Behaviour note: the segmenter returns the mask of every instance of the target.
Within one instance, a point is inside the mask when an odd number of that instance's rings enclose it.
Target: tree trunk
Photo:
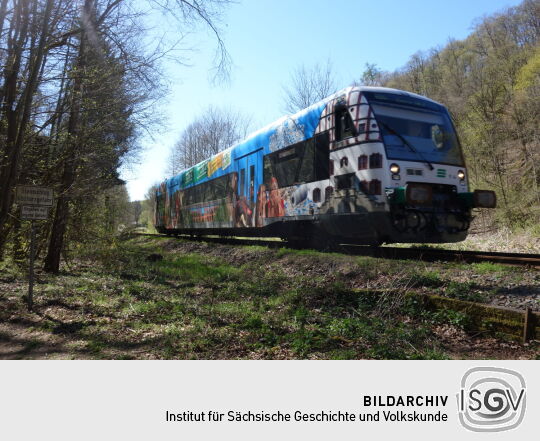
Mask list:
[[[3,30],[4,23],[6,15],[7,5],[7,1],[9,0],[2,0],[0,6],[0,35],[2,34]]]
[[[0,204],[0,254],[3,249],[7,236],[7,223],[9,214],[12,208],[13,200],[13,190],[19,171],[19,165],[35,92],[37,88],[38,78],[42,65],[48,34],[49,19],[53,4],[53,0],[48,0],[45,7],[38,47],[31,52],[31,58],[28,64],[27,81],[20,100],[15,107],[21,59],[24,43],[26,39],[29,21],[27,2],[22,4],[22,11],[25,17],[22,23],[17,46],[17,50],[14,54],[14,71],[6,70],[6,95],[8,99],[4,108],[8,122],[6,145],[6,154],[0,166],[0,193],[2,197]]]
[[[75,67],[77,72],[75,76],[72,93],[72,104],[68,123],[66,151],[62,176],[48,250],[44,263],[44,271],[58,273],[65,235],[70,214],[69,203],[69,196],[76,178],[77,148],[80,142],[79,124],[86,57],[87,32],[85,28],[90,22],[91,13],[93,6],[93,0],[85,0],[81,19],[82,27],[79,50]]]
[[[0,255],[2,255],[4,247],[10,229],[9,217],[13,201],[13,193],[12,195],[14,176],[13,164],[17,157],[16,144],[18,124],[18,118],[16,101],[23,51],[28,32],[29,19],[28,8],[28,0],[21,0],[15,8],[9,32],[8,49],[4,71],[4,82],[2,90],[3,100],[2,116],[4,120],[2,125],[5,126],[5,145],[0,160]]]

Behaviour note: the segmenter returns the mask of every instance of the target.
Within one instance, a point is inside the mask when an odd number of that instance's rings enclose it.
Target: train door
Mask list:
[[[262,148],[256,151],[237,159],[238,181],[238,192],[237,205],[235,210],[236,218],[235,222],[237,227],[255,227],[255,217],[257,194],[258,189],[262,181]]]

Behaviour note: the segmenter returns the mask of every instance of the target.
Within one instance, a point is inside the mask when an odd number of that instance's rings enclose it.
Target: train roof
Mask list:
[[[398,89],[382,87],[368,86],[358,86],[354,87],[347,88],[341,91],[342,93],[348,90],[350,94],[351,91],[369,92],[373,92],[390,93],[398,95],[406,96],[426,101],[435,104],[435,105],[445,107],[444,104],[438,102],[425,96],[411,92],[406,91]]]
[[[166,180],[165,184],[170,193],[182,188],[188,188],[193,185],[230,173],[229,165],[235,160],[256,151],[262,149],[265,154],[312,137],[319,122],[320,117],[327,104],[337,98],[346,97],[352,92],[382,92],[408,96],[428,101],[438,105],[442,105],[424,96],[392,88],[364,86],[349,86],[294,114],[286,115],[256,131],[243,140],[223,151],[197,164]],[[213,172],[208,174],[210,166]],[[219,168],[219,164],[227,166]],[[204,169],[208,172],[203,175]],[[218,164],[212,164],[212,160]]]

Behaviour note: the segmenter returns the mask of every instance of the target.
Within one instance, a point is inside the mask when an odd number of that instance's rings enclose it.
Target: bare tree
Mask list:
[[[222,18],[225,10],[231,3],[235,3],[235,0],[147,0],[147,2],[160,12],[172,17],[175,23],[175,32],[180,32],[180,41],[188,34],[192,33],[202,24],[213,36],[216,44],[214,54],[211,79],[213,83],[217,83],[229,80],[230,69],[232,62],[224,41],[222,37]]]
[[[209,29],[216,42],[214,78],[226,78],[230,67],[230,59],[221,36],[220,19],[230,0],[147,0],[143,2],[132,0],[0,0],[0,258],[16,222],[13,202],[14,186],[22,184],[46,185],[54,188],[58,198],[51,223],[44,224],[42,236],[50,238],[45,266],[48,271],[57,272],[65,237],[69,236],[73,214],[85,205],[77,201],[119,184],[118,167],[137,150],[137,136],[144,130],[148,131],[156,120],[155,104],[164,92],[164,77],[160,72],[160,60],[166,57],[184,63],[185,46],[181,46],[183,37],[202,28]],[[155,47],[140,42],[147,28],[146,18],[157,10],[174,20],[176,43],[170,43],[165,37],[156,39]]]
[[[247,135],[251,122],[250,118],[243,115],[241,113],[211,106],[199,116],[182,132],[177,142],[173,147],[169,157],[167,171],[169,175],[174,175],[191,166],[231,146],[242,139]]]
[[[317,63],[311,67],[306,67],[305,65],[301,65],[292,72],[290,84],[283,86],[283,108],[285,112],[294,113],[311,105],[330,95],[336,91],[337,87],[331,61],[327,60],[324,64]]]

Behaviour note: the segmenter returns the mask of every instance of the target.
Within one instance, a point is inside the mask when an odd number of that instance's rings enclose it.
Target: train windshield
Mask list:
[[[370,93],[368,98],[377,120],[385,145],[388,159],[406,160],[462,166],[463,161],[458,140],[452,123],[446,109],[438,104],[412,97],[383,93]]]

